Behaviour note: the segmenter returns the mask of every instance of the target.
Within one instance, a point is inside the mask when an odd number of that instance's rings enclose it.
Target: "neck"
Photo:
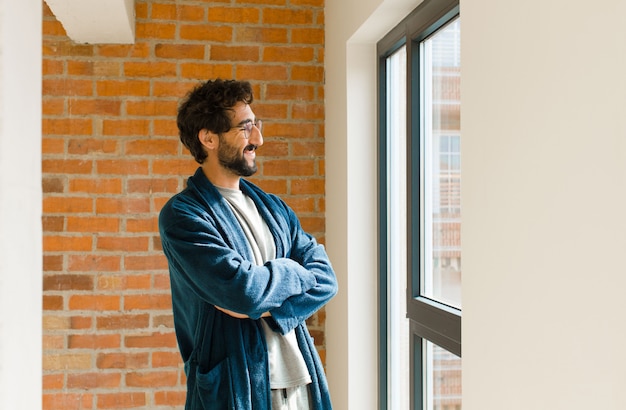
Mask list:
[[[220,166],[212,165],[210,161],[207,160],[201,167],[204,174],[211,183],[216,186],[219,187],[234,189],[239,189],[240,177],[227,170]]]

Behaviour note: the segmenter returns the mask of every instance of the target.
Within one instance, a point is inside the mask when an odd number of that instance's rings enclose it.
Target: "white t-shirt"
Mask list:
[[[267,344],[270,375],[270,389],[282,389],[305,385],[311,383],[311,378],[298,345],[294,329],[285,335],[273,331],[263,319],[262,324],[265,334]],[[250,244],[257,265],[262,265],[267,261],[276,258],[276,250],[274,240],[269,228],[260,215],[252,199],[245,195],[240,190],[217,187],[218,190],[227,201],[241,225]]]

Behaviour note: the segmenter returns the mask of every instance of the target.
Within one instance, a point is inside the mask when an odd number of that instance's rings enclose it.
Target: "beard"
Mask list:
[[[254,159],[251,165],[248,163],[243,153],[237,147],[227,143],[225,138],[220,138],[220,143],[217,154],[218,155],[218,159],[221,165],[235,174],[242,177],[247,177],[256,173],[258,168]],[[244,151],[255,150],[256,146],[251,144],[245,147]]]

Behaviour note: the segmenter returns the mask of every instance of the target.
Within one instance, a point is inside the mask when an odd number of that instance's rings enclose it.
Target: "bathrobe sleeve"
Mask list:
[[[324,247],[302,229],[296,214],[283,202],[283,210],[288,219],[289,233],[291,237],[288,253],[289,259],[297,264],[292,267],[294,276],[306,276],[305,272],[314,276],[316,284],[304,292],[288,297],[280,306],[270,311],[275,324],[274,328],[281,333],[285,334],[306,320],[322,307],[336,294],[338,289],[336,277]]]

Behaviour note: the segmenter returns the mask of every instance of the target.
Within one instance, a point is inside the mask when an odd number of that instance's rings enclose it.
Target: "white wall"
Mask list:
[[[41,202],[41,37],[42,3],[37,0],[0,0],[0,409],[28,410],[41,408],[41,378],[42,255]]]
[[[463,263],[463,410],[594,409],[626,409],[626,334],[625,303],[626,273],[622,256],[626,241],[626,122],[622,119],[626,101],[626,3],[621,0],[603,0],[595,2],[474,0],[462,2]],[[375,175],[375,43],[419,1],[394,1],[326,0],[327,247],[340,278],[341,292],[328,307],[327,330],[328,376],[337,409],[376,409],[376,278]]]
[[[327,215],[326,240],[328,252],[338,275],[340,291],[327,308],[326,334],[327,354],[327,371],[334,407],[343,410],[362,410],[378,408],[377,305],[377,220],[376,116],[376,42],[421,1],[326,0],[326,89],[326,201]]]
[[[464,410],[517,409],[626,409],[626,297],[626,268],[622,256],[626,247],[626,57],[626,1],[606,0],[592,2],[472,0],[461,4],[462,27],[463,289],[463,380]]]

